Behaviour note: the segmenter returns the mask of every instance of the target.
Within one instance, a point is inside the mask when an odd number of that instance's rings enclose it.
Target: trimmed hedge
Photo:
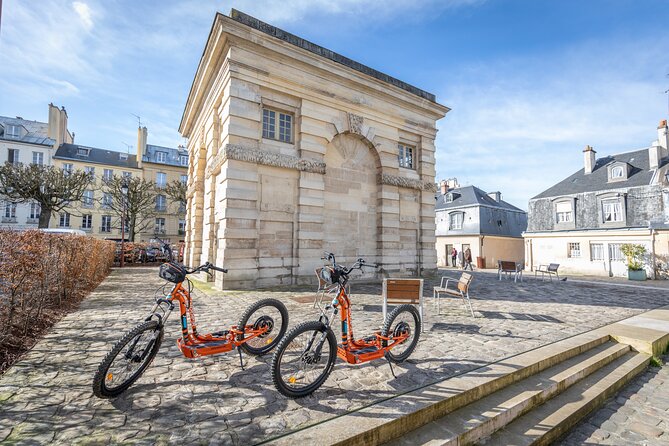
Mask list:
[[[109,273],[113,263],[115,246],[113,242],[105,241],[86,236],[50,233],[34,230],[20,232],[9,230],[0,230],[0,372],[6,364],[8,352],[23,350],[32,341],[31,337],[53,323],[66,309],[70,308],[96,287]]]

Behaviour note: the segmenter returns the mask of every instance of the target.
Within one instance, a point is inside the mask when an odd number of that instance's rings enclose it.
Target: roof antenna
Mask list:
[[[133,113],[129,113],[132,115],[136,117],[138,121],[138,128],[141,128],[142,124],[141,122],[141,118],[140,116]]]
[[[131,148],[132,148],[134,147],[130,144],[128,144],[122,141],[122,145],[123,144],[126,146],[127,150],[127,154],[130,155]]]

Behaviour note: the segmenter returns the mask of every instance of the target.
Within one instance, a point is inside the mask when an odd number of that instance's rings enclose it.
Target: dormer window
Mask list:
[[[447,193],[444,198],[445,203],[452,203],[453,201],[453,194],[451,193]]]
[[[569,223],[573,222],[573,211],[572,200],[566,201],[559,202],[555,204],[556,216],[556,223],[560,224],[561,223]]]
[[[119,160],[127,160],[128,158],[128,154],[124,153],[119,153]]]
[[[7,125],[5,131],[5,137],[10,138],[15,138],[17,139],[21,137],[21,126],[15,125]]]
[[[77,149],[77,155],[79,156],[88,157],[91,149],[80,147]]]
[[[627,179],[629,171],[631,166],[629,164],[622,162],[618,162],[608,167],[608,181],[610,182],[619,181],[623,181]]]
[[[602,200],[602,206],[603,220],[605,223],[610,222],[620,222],[624,221],[624,217],[623,212],[622,205],[619,199],[610,199],[606,200]]]
[[[615,179],[622,178],[624,177],[624,173],[623,168],[622,166],[616,166],[611,169],[611,179]]]
[[[157,151],[156,154],[156,162],[159,163],[166,163],[167,159],[167,153],[162,151]]]

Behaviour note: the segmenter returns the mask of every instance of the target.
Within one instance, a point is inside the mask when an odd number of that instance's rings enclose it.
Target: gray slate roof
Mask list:
[[[402,89],[427,100],[432,102],[436,102],[436,98],[434,94],[430,93],[362,64],[337,53],[273,26],[235,9],[232,9],[229,18],[257,30],[315,54],[382,81]]]
[[[19,118],[13,118],[0,116],[0,139],[25,143],[40,145],[52,146],[55,142],[55,140],[47,137],[48,131],[48,124],[42,122],[27,120]],[[17,138],[5,136],[5,130],[7,125],[14,125],[21,126],[27,130],[27,132],[24,136]]]
[[[452,193],[454,198],[452,202],[445,202],[445,196],[438,192],[435,208],[436,211],[447,210],[474,205],[483,205],[512,211],[525,212],[521,209],[514,206],[503,200],[498,202],[492,198],[485,192],[474,186],[466,186],[450,190],[449,193]]]
[[[106,164],[120,167],[137,168],[137,164],[136,155],[125,154],[120,152],[74,144],[63,144],[57,149],[54,159],[73,160],[97,164]],[[78,148],[89,149],[89,156],[78,155]],[[127,159],[121,159],[121,155],[127,155]]]
[[[650,171],[649,155],[648,148],[609,156],[597,159],[592,174],[585,175],[583,168],[531,199],[555,197],[587,192],[649,185],[655,171]],[[608,171],[607,166],[616,162],[624,162],[630,164],[632,167],[627,180],[612,182],[608,182]],[[667,160],[662,163],[666,164]]]
[[[160,146],[147,144],[145,153],[143,154],[142,159],[143,162],[149,162],[153,163],[170,165],[174,166],[185,167],[180,162],[180,155],[188,155],[187,150],[183,150]],[[158,163],[157,158],[157,152],[162,152],[166,153],[166,162]]]

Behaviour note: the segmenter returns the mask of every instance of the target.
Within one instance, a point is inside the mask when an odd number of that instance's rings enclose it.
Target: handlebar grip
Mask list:
[[[222,268],[212,265],[211,264],[209,268],[223,273],[227,273],[228,271],[228,269]]]

